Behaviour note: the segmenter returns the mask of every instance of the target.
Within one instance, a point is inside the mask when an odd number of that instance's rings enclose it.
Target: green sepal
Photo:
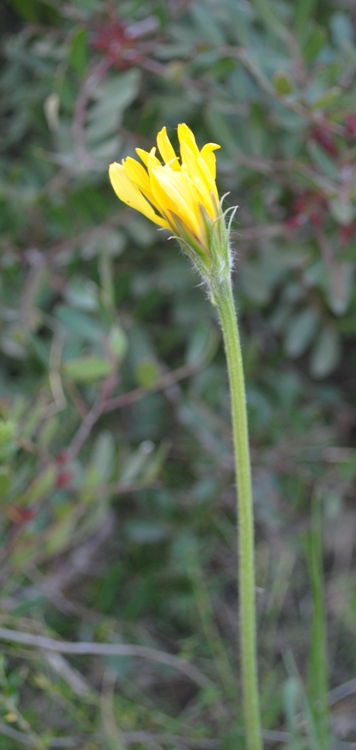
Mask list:
[[[217,217],[213,222],[202,204],[199,207],[201,225],[204,231],[206,242],[204,247],[176,214],[170,212],[177,234],[173,236],[177,239],[183,250],[190,258],[198,271],[205,281],[209,282],[223,278],[230,278],[232,263],[229,239],[231,221],[226,225],[225,216],[227,212],[222,212],[222,205],[215,205]]]

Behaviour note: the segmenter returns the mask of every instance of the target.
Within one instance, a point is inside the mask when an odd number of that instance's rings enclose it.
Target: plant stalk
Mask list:
[[[309,698],[320,750],[327,750],[330,746],[329,726],[328,681],[328,668],[326,622],[326,616],[324,600],[323,563],[322,534],[322,529],[320,499],[316,496],[312,498],[311,509],[311,531],[305,542],[313,602],[313,613],[311,637],[309,688]]]
[[[237,483],[238,549],[238,572],[241,658],[244,712],[247,750],[262,750],[257,668],[256,628],[255,585],[253,505],[252,495],[247,413],[244,377],[240,340],[230,278],[210,282],[211,298],[217,309],[221,323],[226,355],[230,389],[235,464]]]

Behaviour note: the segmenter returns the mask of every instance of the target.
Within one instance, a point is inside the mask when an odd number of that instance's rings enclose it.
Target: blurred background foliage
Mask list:
[[[0,350],[1,625],[14,632],[77,642],[127,644],[155,649],[144,658],[109,656],[71,656],[6,642],[0,667],[0,748],[51,747],[226,750],[244,747],[240,700],[236,731],[236,621],[234,485],[226,373],[216,317],[186,259],[146,220],[118,202],[107,180],[107,163],[153,145],[157,131],[165,124],[174,142],[177,123],[188,122],[199,142],[218,141],[218,186],[228,205],[239,205],[234,230],[236,253],[235,291],[243,338],[250,420],[256,514],[260,670],[266,747],[300,750],[355,747],[356,648],[355,548],[356,310],[355,275],[356,248],[356,13],[348,0],[126,0],[3,0],[0,9],[1,47],[0,114]],[[327,736],[320,706],[330,713],[332,738]],[[328,674],[322,647],[325,625],[328,633]]]

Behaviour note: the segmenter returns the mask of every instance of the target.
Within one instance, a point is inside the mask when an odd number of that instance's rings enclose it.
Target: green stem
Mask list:
[[[330,744],[329,730],[328,679],[326,619],[324,600],[323,562],[321,515],[320,501],[318,497],[313,497],[311,507],[311,531],[306,540],[306,548],[313,602],[313,614],[311,636],[310,668],[309,685],[309,695],[318,741],[318,749],[327,750]]]
[[[211,282],[211,291],[212,299],[217,308],[222,328],[226,354],[230,388],[235,461],[237,485],[238,541],[239,554],[238,567],[240,621],[240,639],[244,709],[247,750],[261,750],[262,746],[261,735],[257,671],[256,640],[255,579],[253,509],[246,401],[242,356],[236,315],[230,278]]]

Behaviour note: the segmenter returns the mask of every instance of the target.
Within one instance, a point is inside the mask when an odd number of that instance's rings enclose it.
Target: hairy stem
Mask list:
[[[239,554],[238,559],[239,604],[240,616],[240,640],[244,709],[247,750],[262,750],[257,672],[255,586],[254,545],[253,509],[246,401],[242,356],[236,315],[230,279],[225,279],[212,282],[210,288],[213,301],[217,308],[223,333],[229,378],[237,487],[238,543]]]

